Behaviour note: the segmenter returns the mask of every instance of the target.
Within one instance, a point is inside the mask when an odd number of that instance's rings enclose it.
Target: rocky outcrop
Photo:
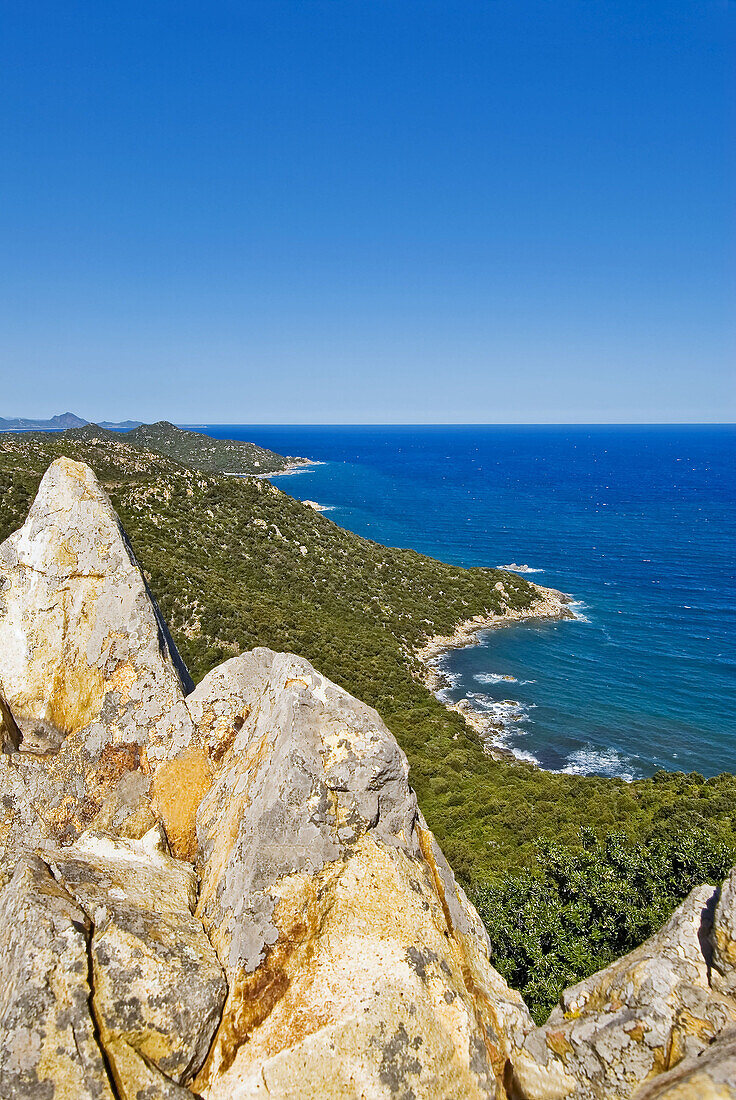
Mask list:
[[[193,913],[196,902],[196,876],[190,864],[171,858],[160,827],[156,827],[140,841],[85,834],[73,846],[43,853],[57,879],[74,898],[91,922],[89,949],[92,968],[93,1007],[102,1042],[115,1068],[121,1046],[131,1047],[145,1061],[176,1082],[190,1081],[203,1063],[219,1020],[226,993],[225,978],[211,944]]]
[[[222,664],[185,698],[187,677],[109,502],[87,467],[61,459],[49,468],[24,528],[0,549],[0,1100],[153,1100],[333,1097],[373,1100],[563,1100],[734,1097],[736,1004],[736,871],[720,891],[705,886],[693,891],[661,931],[636,951],[566,992],[545,1026],[535,1028],[526,1008],[491,965],[487,935],[418,811],[405,757],[375,711],[346,694],[299,657],[259,648]]]
[[[23,740],[24,753],[5,764],[15,775],[13,785],[25,788],[25,820],[0,826],[0,842],[12,845],[32,827],[37,836],[50,835],[65,843],[89,826],[103,807],[119,821],[141,813],[140,800],[148,790],[150,769],[188,744],[192,732],[183,694],[191,684],[108,499],[88,466],[61,457],[48,468],[24,526],[0,547],[0,690]],[[153,822],[144,816],[130,827],[140,832]],[[4,744],[15,745],[3,713]],[[130,782],[130,772],[138,773],[138,782]]]
[[[712,983],[715,989],[733,996],[736,992],[736,869],[735,867],[721,889],[715,913],[712,935]]]
[[[4,697],[0,693],[0,753],[4,753],[9,754],[15,752],[19,749],[21,741],[21,734],[10,708]]]
[[[209,675],[189,698],[189,708],[218,773],[197,814],[198,866],[202,880],[198,910],[227,974],[229,993],[220,1028],[196,1088],[211,1100],[257,1096],[394,1096],[400,1084],[407,1094],[479,1097],[493,1095],[506,1061],[508,1036],[532,1023],[522,1003],[489,965],[487,938],[478,917],[458,887],[417,810],[405,757],[375,711],[347,695],[300,658],[259,649],[231,660]]]
[[[24,860],[34,861],[36,905],[53,893],[65,913],[75,951],[37,952],[38,985],[46,990],[49,1020],[65,1014],[55,969],[66,961],[79,978],[78,1009],[91,1038],[84,1061],[92,1095],[177,1095],[190,1085],[207,1098],[261,1095],[266,1087],[285,1095],[453,1095],[483,1098],[498,1093],[512,1037],[532,1026],[523,1002],[490,966],[487,936],[419,814],[405,757],[375,711],[353,699],[297,657],[260,649],[224,664],[185,700],[176,655],[107,498],[88,469],[62,459],[48,470],[25,527],[1,547],[0,680],[5,697],[4,728],[23,737],[0,757],[0,789],[7,812],[0,825],[8,869],[17,866],[1,897],[11,904]],[[33,1086],[63,1096],[66,1079],[43,1050]]]
[[[674,1069],[660,1076],[636,1094],[636,1100],[736,1100],[736,1030],[729,1029],[698,1057],[686,1059]]]
[[[149,753],[181,736],[180,726],[184,718],[182,687],[192,687],[108,499],[88,466],[60,457],[47,470],[24,527],[0,547],[0,642],[3,693],[30,746],[57,747],[56,741],[84,731],[92,749],[107,743],[146,743]]]
[[[719,899],[719,891],[707,886],[695,888],[662,929],[639,948],[588,979],[565,991],[559,1007],[553,1010],[546,1024],[527,1035],[521,1048],[512,1054],[514,1091],[528,1100],[575,1097],[581,1100],[619,1100],[634,1095],[643,1082],[702,1052],[723,1030],[736,1023],[736,1003],[711,985],[712,940],[736,915],[732,898]]]
[[[103,1056],[98,1045],[89,1003],[91,995],[87,946],[90,926],[86,914],[54,879],[45,863],[31,854],[19,857],[11,880],[0,895],[0,1096],[5,1100],[35,1100],[40,1097],[74,1096],[84,1100],[114,1100]]]

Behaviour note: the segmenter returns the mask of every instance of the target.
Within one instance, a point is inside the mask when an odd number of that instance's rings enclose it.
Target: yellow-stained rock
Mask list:
[[[635,1100],[736,1100],[736,1029],[727,1029],[700,1055],[682,1062],[678,1067],[661,1076],[635,1094]]]
[[[509,989],[490,964],[486,934],[418,812],[405,757],[375,711],[348,696],[301,659],[260,649],[229,661],[209,675],[187,700],[202,741],[222,764],[197,816],[201,889],[198,909],[226,971],[230,992],[210,1055],[194,1086],[209,1100],[258,1096],[272,1077],[275,1096],[330,1096],[395,1095],[485,1097],[504,1096],[502,1082],[511,1035],[520,1040],[532,1023],[520,997]]]
[[[154,776],[152,787],[152,800],[154,809],[164,823],[168,840],[175,855],[179,858],[193,860],[197,851],[196,824],[196,813],[203,798],[212,784],[214,768],[204,748],[197,743],[193,743],[173,759],[160,764]]]
[[[108,1037],[105,1046],[107,1058],[116,1091],[116,1100],[186,1100],[193,1100],[191,1091],[175,1083],[160,1072],[156,1066],[147,1061],[132,1047],[119,1037]]]
[[[88,827],[111,794],[119,821],[141,808],[118,789],[128,772],[137,771],[147,783],[158,762],[184,750],[191,741],[192,729],[182,693],[192,686],[108,499],[89,467],[62,457],[47,469],[24,526],[0,545],[0,689],[22,734],[21,750],[10,763],[35,810],[39,831],[66,843]],[[7,842],[13,845],[26,835],[20,825]]]
[[[535,1028],[521,999],[491,966],[488,937],[416,807],[405,757],[375,711],[344,693],[301,658],[260,648],[219,666],[184,700],[188,679],[105,494],[88,468],[61,458],[48,469],[25,526],[0,547],[0,1100],[183,1100],[194,1093],[210,1100],[277,1097],[288,1100],[644,1100],[736,1099],[736,870],[720,892],[704,886],[694,890],[661,931],[630,955],[567,991],[545,1027]]]
[[[527,1033],[520,1048],[512,1052],[514,1096],[530,1100],[623,1100],[634,1095],[644,1083],[675,1066],[678,1062],[703,1050],[724,1029],[736,1023],[736,1002],[711,988],[707,946],[719,891],[707,886],[695,888],[662,929],[633,952],[563,993],[560,1006],[553,1010],[546,1025]]]
[[[59,880],[88,915],[92,924],[90,948],[94,994],[93,1005],[103,1045],[119,1039],[176,1083],[191,1079],[203,1062],[218,1022],[226,991],[222,969],[199,921],[192,914],[196,899],[196,878],[190,864],[173,859],[168,853],[159,827],[138,841],[86,834],[70,847],[43,853]]]
[[[5,1100],[35,1100],[38,1096],[57,1100],[114,1100],[90,1009],[90,992],[87,944],[90,928],[87,916],[68,893],[56,883],[47,866],[33,855],[19,859],[12,877],[0,895],[0,1096]]]
[[[713,968],[712,981],[714,988],[732,995],[736,994],[736,868],[734,868],[724,883],[720,893],[715,913],[711,938],[713,950],[712,964]]]
[[[19,749],[21,741],[21,736],[20,731],[16,723],[9,705],[4,697],[0,693],[0,753],[9,754],[15,752]]]

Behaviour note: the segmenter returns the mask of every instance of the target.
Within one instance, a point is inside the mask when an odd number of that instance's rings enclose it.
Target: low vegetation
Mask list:
[[[677,904],[696,886],[706,882],[718,885],[736,862],[736,846],[731,838],[720,841],[702,828],[693,827],[677,835],[653,837],[647,844],[632,845],[623,833],[609,833],[601,842],[591,829],[581,830],[581,846],[575,850],[550,841],[539,842],[534,870],[509,873],[501,883],[479,885],[473,897],[490,935],[496,965],[510,984],[520,990],[539,1024],[543,1022],[558,999],[561,990],[628,953],[661,928]]]
[[[211,472],[238,474],[271,473],[283,469],[291,462],[298,461],[261,447],[251,442],[215,439],[206,435],[177,427],[165,420],[152,424],[144,424],[125,434],[125,441],[134,446],[161,453],[190,468]]]
[[[460,714],[448,711],[418,680],[413,651],[434,634],[449,634],[462,619],[497,610],[500,597],[494,585],[501,578],[514,606],[527,607],[534,590],[522,577],[489,569],[460,569],[406,550],[388,549],[351,533],[262,480],[204,473],[163,454],[160,439],[139,440],[89,427],[58,435],[28,434],[0,437],[0,540],[21,525],[48,462],[62,453],[90,464],[108,490],[182,654],[196,681],[222,660],[257,645],[298,652],[350,692],[376,707],[407,753],[420,806],[457,873],[475,895],[491,935],[496,962],[513,983],[525,989],[537,1012],[543,1012],[563,985],[590,972],[642,938],[680,900],[692,880],[721,875],[736,851],[736,778],[726,774],[707,780],[698,774],[664,773],[631,783],[616,779],[550,774],[528,765],[491,760]],[[596,893],[610,888],[632,912],[625,929],[598,906]],[[596,910],[570,909],[565,885],[551,887],[561,865]],[[615,855],[620,851],[643,866],[659,865],[663,872],[633,888],[629,863]],[[686,875],[679,870],[683,844],[699,856]]]
[[[64,448],[74,443],[85,443],[92,447],[103,462],[105,445],[112,448],[119,462],[126,465],[126,456],[132,456],[134,451],[170,458],[179,465],[205,472],[241,475],[274,473],[305,460],[280,455],[251,442],[215,438],[178,427],[166,421],[150,424],[142,424],[125,433],[93,424],[88,424],[65,431],[61,437]],[[44,454],[49,436],[43,433],[33,433],[31,440]]]

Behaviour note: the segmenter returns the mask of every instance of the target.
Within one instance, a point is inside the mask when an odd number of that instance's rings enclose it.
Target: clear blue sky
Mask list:
[[[736,285],[734,70],[736,3],[642,0],[232,0],[122,2],[37,0],[2,4],[0,17],[0,415],[49,415],[69,408],[90,419],[167,418],[181,422],[427,422],[720,421],[736,419],[734,297]]]

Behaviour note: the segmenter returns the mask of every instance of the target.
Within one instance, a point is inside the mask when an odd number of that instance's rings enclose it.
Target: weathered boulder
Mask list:
[[[405,757],[375,711],[346,694],[298,657],[259,649],[225,663],[207,677],[187,700],[202,741],[219,770],[196,815],[201,889],[198,910],[226,971],[229,991],[220,1028],[195,1088],[210,1100],[231,1100],[271,1094],[286,1097],[499,1096],[510,1037],[532,1026],[526,1008],[490,965],[486,934],[418,813]]]
[[[4,1100],[43,1098],[47,1100],[182,1098],[193,1095],[184,1086],[202,1065],[219,1020],[226,990],[222,969],[199,921],[191,913],[196,900],[196,877],[190,864],[171,859],[159,828],[138,842],[86,834],[69,847],[21,857],[0,897],[0,1097]]]
[[[108,1037],[106,1044],[106,1053],[114,1080],[117,1100],[192,1100],[193,1094],[190,1090],[166,1077],[152,1064],[147,1061],[132,1047],[119,1037]]]
[[[197,893],[196,876],[191,865],[170,857],[160,828],[155,828],[140,841],[85,834],[72,846],[43,853],[56,876],[91,919],[90,950],[94,988],[93,1005],[102,1043],[109,1053],[121,1041],[175,1082],[190,1081],[203,1063],[219,1020],[227,989],[221,966],[200,921],[193,916]]]
[[[0,895],[0,1097],[4,1100],[72,1100],[113,1100],[113,1093],[98,1043],[89,1004],[91,995],[87,942],[91,926],[85,913],[52,876],[47,866],[34,855],[19,859],[12,877]]]
[[[736,1003],[709,987],[710,945],[709,940],[718,891],[708,886],[695,888],[662,929],[633,952],[563,993],[560,1006],[553,1011],[545,1025],[526,1036],[521,1048],[512,1054],[514,1093],[529,1100],[554,1100],[565,1097],[595,1100],[621,1100],[632,1095],[643,1082],[675,1065],[685,1057],[702,1051],[721,1030],[736,1021]]]
[[[38,819],[41,830],[66,843],[87,828],[108,799],[120,821],[140,810],[140,800],[158,761],[172,756],[189,744],[192,731],[183,693],[191,684],[110,503],[89,467],[62,457],[47,469],[24,526],[0,545],[0,687],[11,716],[22,734],[21,751],[10,758],[9,769],[15,770]],[[135,770],[142,778],[132,807],[127,775]]]
[[[736,1100],[736,1029],[729,1028],[721,1035],[699,1056],[686,1059],[674,1069],[662,1075],[635,1094],[635,1100]]]

